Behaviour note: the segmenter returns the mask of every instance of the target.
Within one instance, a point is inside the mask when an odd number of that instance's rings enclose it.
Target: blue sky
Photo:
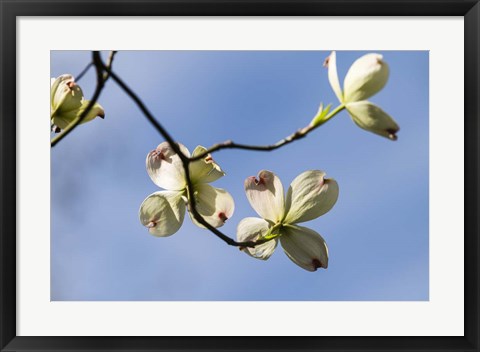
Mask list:
[[[268,301],[273,300],[373,300],[429,300],[428,196],[428,51],[380,51],[390,68],[390,78],[385,88],[369,100],[380,106],[401,125],[397,141],[393,142],[358,128],[345,111],[303,139],[271,153],[230,150],[217,152],[213,157],[228,174],[212,185],[227,189],[235,199],[235,214],[221,230],[234,238],[237,223],[246,216],[257,216],[245,197],[243,180],[263,169],[271,170],[280,177],[286,189],[295,177],[306,170],[321,169],[338,182],[340,189],[339,201],[330,212],[315,220],[303,224],[321,234],[329,245],[329,269],[309,273],[292,263],[279,246],[268,261],[256,260],[229,246],[209,232],[193,225],[187,216],[180,231],[168,238],[153,238],[139,222],[138,209],[144,198],[160,189],[152,183],[145,169],[145,155],[163,140],[134,104],[112,80],[108,82],[99,100],[106,112],[106,117],[81,126],[51,150],[51,300],[236,300]],[[152,112],[177,140],[192,150],[198,145],[208,146],[227,139],[250,144],[270,144],[307,125],[315,114],[320,102],[338,104],[329,84],[326,69],[321,65],[330,52],[314,51],[126,51],[117,53],[113,68],[140,96]],[[66,73],[78,74],[90,60],[90,53],[82,51],[51,51],[51,77]],[[352,62],[367,52],[342,50],[336,54],[341,83]],[[79,82],[87,98],[94,94],[95,70],[91,70]]]

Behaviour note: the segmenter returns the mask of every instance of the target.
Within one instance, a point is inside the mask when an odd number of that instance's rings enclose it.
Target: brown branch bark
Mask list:
[[[223,149],[237,149],[257,151],[271,151],[277,149],[286,145],[296,140],[306,137],[307,134],[318,126],[307,126],[282,139],[275,144],[267,145],[252,145],[242,144],[236,143],[230,140],[220,143],[214,145],[205,151],[205,152],[198,155],[190,158],[190,161],[194,161],[199,160],[205,157],[209,154]]]

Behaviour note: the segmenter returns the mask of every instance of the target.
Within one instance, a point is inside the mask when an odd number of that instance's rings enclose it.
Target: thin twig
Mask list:
[[[106,67],[111,68],[113,63],[114,58],[117,52],[118,51],[110,51],[110,53],[107,59]],[[107,70],[104,74],[104,79],[105,81],[108,80],[109,76],[109,72]],[[103,62],[102,63],[103,65]]]
[[[322,125],[328,121],[334,116],[345,108],[343,104],[335,109],[324,118],[322,122],[314,125],[311,124],[303,128],[280,140],[274,144],[268,145],[252,145],[242,144],[236,143],[230,140],[220,143],[214,145],[201,154],[189,158],[190,161],[194,161],[199,160],[214,152],[224,149],[237,149],[257,151],[271,151],[277,149],[286,145],[296,140],[306,137],[309,133]]]
[[[242,144],[236,143],[230,140],[220,143],[214,145],[208,149],[204,152],[194,157],[191,157],[190,160],[193,161],[199,160],[214,152],[224,149],[237,149],[257,151],[271,151],[277,149],[294,141],[302,138],[306,136],[309,132],[316,127],[309,126],[305,128],[300,130],[286,137],[274,144],[270,145],[252,145]]]
[[[80,72],[82,73],[80,73],[76,76],[75,77],[76,82],[80,81],[80,80],[93,65],[93,62],[91,62]]]

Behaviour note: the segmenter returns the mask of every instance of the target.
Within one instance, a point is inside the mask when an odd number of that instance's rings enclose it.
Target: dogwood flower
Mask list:
[[[147,227],[150,234],[159,237],[169,236],[177,232],[183,223],[185,212],[189,199],[185,174],[182,162],[178,154],[173,150],[168,142],[163,142],[154,150],[147,154],[146,165],[147,172],[154,183],[165,190],[156,192],[148,196],[140,206],[139,217],[142,224]],[[234,201],[230,194],[222,189],[213,187],[208,184],[220,178],[225,174],[212,158],[210,154],[204,158],[189,164],[189,172],[194,190],[195,204],[198,212],[211,226],[220,227],[232,216],[234,209]],[[193,153],[194,157],[205,152],[205,147],[197,146]],[[179,148],[186,156],[191,157],[188,149],[183,145],[178,143]],[[194,219],[193,215],[189,212],[192,221],[199,227],[205,227]]]
[[[291,184],[285,198],[283,186],[279,178],[273,172],[262,170],[255,176],[248,177],[245,181],[245,189],[247,197],[251,205],[261,218],[249,217],[242,220],[237,227],[237,241],[255,241],[259,239],[272,239],[253,248],[241,248],[244,252],[255,258],[265,260],[271,257],[279,241],[287,256],[296,264],[309,271],[315,271],[319,268],[328,268],[328,249],[324,239],[315,231],[297,224],[314,219],[326,213],[333,207],[337,200],[339,191],[338,185],[335,180],[325,178],[325,173],[319,170],[307,171],[296,177]]]
[[[342,91],[339,81],[336,64],[336,54],[334,50],[325,61],[325,64],[328,68],[328,77],[332,88],[340,102],[343,104],[355,123],[361,128],[393,140],[397,139],[396,134],[400,128],[392,118],[378,106],[366,100],[381,90],[387,82],[389,74],[389,68],[382,55],[374,53],[367,54],[361,57],[354,62],[348,71],[344,81],[344,90]]]
[[[51,78],[51,123],[55,126],[55,132],[59,132],[60,130],[65,128],[87,108],[89,101],[85,99],[81,88],[76,84],[73,76],[69,74],[65,74],[55,78]],[[95,103],[92,108],[82,121],[84,123],[91,121],[97,116],[104,118],[105,114],[101,104]]]

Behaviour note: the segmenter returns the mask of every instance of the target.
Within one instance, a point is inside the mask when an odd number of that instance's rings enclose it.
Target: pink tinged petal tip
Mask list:
[[[224,212],[219,212],[218,215],[219,219],[225,223],[228,218]]]
[[[169,144],[164,142],[159,145],[153,152],[152,150],[152,157],[162,160],[171,161],[171,157],[176,154]]]
[[[264,179],[260,178],[257,179],[256,177],[253,177],[253,181],[255,184],[256,185],[264,185],[265,183]]]
[[[258,174],[258,177],[252,176],[248,177],[247,181],[252,182],[257,186],[263,186],[264,189],[268,189],[273,193],[275,193],[275,191],[273,183],[273,175],[269,172],[263,171]]]
[[[168,142],[164,142],[156,146],[158,147],[147,154],[146,163],[147,172],[154,183],[158,186],[167,190],[181,190],[185,188],[186,182],[182,162],[180,158],[170,146]],[[178,143],[178,147],[186,154],[188,150]]]
[[[275,222],[279,221],[283,217],[285,208],[283,187],[278,177],[273,173],[267,170],[263,170],[258,173],[257,177],[253,176],[247,178],[244,185],[247,197],[251,205],[262,218]]]
[[[390,140],[395,141],[399,138],[398,137],[396,134],[398,131],[399,130],[391,129],[387,129],[388,137]]]
[[[252,183],[255,184],[257,186],[265,185],[265,179],[260,176],[258,178],[255,176],[251,176],[247,178],[247,180],[246,184],[250,183],[251,185]]]
[[[324,60],[323,65],[323,67],[328,68],[329,63],[330,59],[330,55]]]
[[[152,150],[149,154],[151,158],[155,161],[161,160],[165,160],[165,157],[162,151],[155,149],[156,150]]]
[[[312,260],[312,266],[314,271],[315,271],[319,268],[326,268],[326,266],[323,266],[320,260],[316,258]]]
[[[157,224],[155,221],[151,221],[145,226],[150,229],[150,228],[154,228]]]
[[[328,249],[324,240],[318,233],[308,228],[295,225],[290,225],[283,228],[280,242],[289,259],[302,268],[308,271],[314,272],[319,268],[328,268]]]

